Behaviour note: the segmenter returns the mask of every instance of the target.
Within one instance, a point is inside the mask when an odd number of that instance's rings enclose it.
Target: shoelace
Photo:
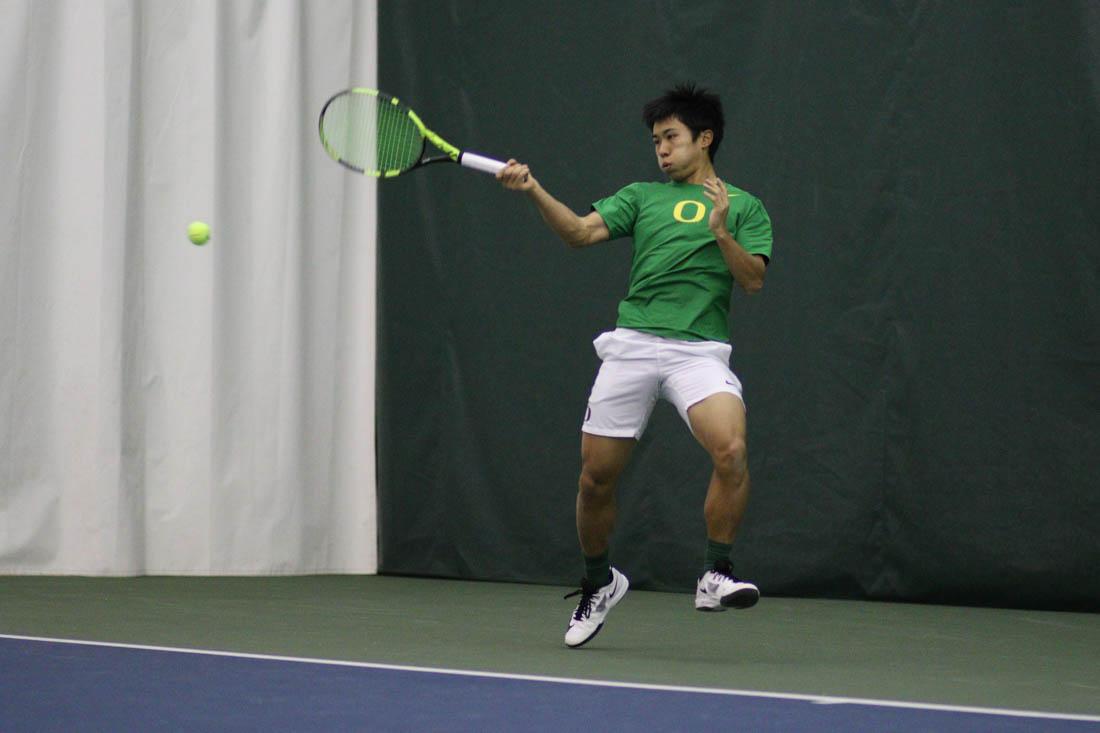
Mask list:
[[[720,561],[715,563],[712,572],[736,582],[741,582],[740,578],[734,575],[732,571],[732,566],[728,561],[724,562]]]
[[[562,597],[566,599],[579,595],[581,598],[575,611],[573,617],[575,620],[580,621],[590,616],[593,599],[598,589],[589,586],[587,582],[582,582],[581,588]]]

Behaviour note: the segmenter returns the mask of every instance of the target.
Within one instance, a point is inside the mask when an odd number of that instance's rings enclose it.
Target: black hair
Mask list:
[[[719,96],[691,83],[682,83],[676,85],[662,96],[647,103],[643,108],[643,121],[650,130],[659,121],[670,118],[676,118],[691,130],[694,141],[703,130],[712,130],[713,139],[708,149],[710,160],[713,161],[723,137],[724,125],[724,114]]]

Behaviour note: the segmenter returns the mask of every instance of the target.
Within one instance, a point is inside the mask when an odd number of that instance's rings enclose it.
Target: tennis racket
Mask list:
[[[493,175],[505,167],[506,163],[457,148],[426,127],[414,111],[395,98],[379,90],[367,88],[353,88],[337,93],[326,102],[320,114],[319,131],[321,141],[328,155],[343,166],[360,173],[380,178],[391,178],[419,167],[439,162],[452,162]],[[443,154],[427,155],[429,142]]]

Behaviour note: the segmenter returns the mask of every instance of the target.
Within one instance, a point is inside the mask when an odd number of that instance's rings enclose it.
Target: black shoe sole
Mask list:
[[[721,598],[721,605],[728,608],[743,609],[749,608],[753,606],[758,602],[760,595],[758,591],[750,589],[741,589]]]

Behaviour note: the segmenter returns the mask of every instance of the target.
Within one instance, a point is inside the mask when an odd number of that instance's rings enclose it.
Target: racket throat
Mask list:
[[[429,141],[437,148],[443,152],[453,161],[459,162],[462,152],[456,147],[447,142],[434,132],[423,127],[421,127],[424,137]],[[416,120],[419,123],[418,117]]]
[[[505,167],[505,163],[491,158],[467,151],[463,151],[447,142],[431,130],[424,128],[424,135],[432,144],[445,153],[453,160],[464,167],[493,175]]]

